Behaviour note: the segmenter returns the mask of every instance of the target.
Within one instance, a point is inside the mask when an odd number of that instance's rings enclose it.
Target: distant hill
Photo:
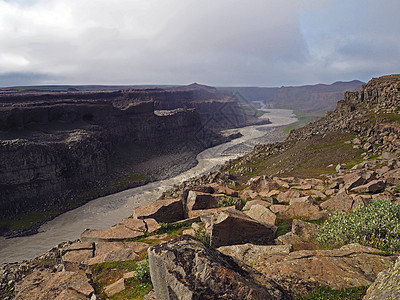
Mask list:
[[[303,86],[283,87],[227,87],[219,88],[220,90],[229,91],[235,94],[240,101],[257,102],[261,102],[265,104],[267,108],[288,108],[307,113],[323,113],[330,110],[333,110],[338,100],[341,100],[345,91],[359,91],[363,83],[363,82],[356,80],[348,82],[343,82],[339,81],[329,85],[325,84],[307,85]]]

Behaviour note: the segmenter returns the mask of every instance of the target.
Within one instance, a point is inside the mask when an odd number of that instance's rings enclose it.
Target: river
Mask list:
[[[101,229],[111,226],[132,215],[134,208],[153,202],[165,191],[174,185],[196,176],[210,172],[230,159],[235,158],[251,151],[255,144],[260,143],[273,142],[270,137],[274,127],[285,125],[297,121],[291,110],[275,109],[268,109],[268,112],[260,117],[269,118],[272,123],[267,125],[251,126],[229,130],[230,133],[240,132],[243,136],[230,142],[207,149],[197,156],[198,163],[195,167],[172,178],[151,183],[135,188],[95,199],[82,206],[61,215],[41,226],[37,234],[30,236],[7,239],[0,237],[0,264],[10,262],[17,262],[37,257],[63,241],[76,240],[85,229]]]

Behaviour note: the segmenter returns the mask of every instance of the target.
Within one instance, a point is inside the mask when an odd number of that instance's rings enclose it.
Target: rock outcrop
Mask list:
[[[151,277],[158,300],[171,299],[288,299],[286,295],[281,290],[279,286],[272,281],[265,278],[250,268],[236,262],[231,258],[222,254],[214,249],[206,247],[200,242],[189,236],[182,236],[172,241],[151,247],[148,251],[150,264]]]

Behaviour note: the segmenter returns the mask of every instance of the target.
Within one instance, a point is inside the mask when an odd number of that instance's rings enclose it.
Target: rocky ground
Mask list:
[[[19,299],[126,299],[134,297],[148,299],[295,299],[323,289],[359,293],[349,299],[381,299],[395,299],[398,295],[399,252],[390,252],[353,242],[338,246],[323,245],[317,242],[321,227],[336,211],[348,215],[377,201],[385,200],[392,204],[400,203],[400,77],[392,76],[372,80],[358,93],[348,93],[335,110],[323,119],[302,129],[292,132],[287,141],[258,147],[250,154],[226,164],[223,169],[194,179],[173,188],[153,203],[135,209],[133,216],[109,228],[83,231],[80,240],[62,244],[34,261],[2,266],[1,291],[5,298],[15,295]],[[148,263],[152,284],[140,275]]]

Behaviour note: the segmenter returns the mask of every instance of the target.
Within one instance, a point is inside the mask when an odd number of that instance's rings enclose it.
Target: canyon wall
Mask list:
[[[31,211],[48,211],[54,209],[64,211],[82,203],[90,198],[139,184],[143,184],[149,177],[135,173],[135,166],[153,157],[173,153],[182,153],[181,157],[193,160],[196,154],[206,148],[230,139],[220,135],[203,126],[200,113],[189,107],[177,108],[182,101],[195,97],[193,89],[180,92],[164,92],[160,90],[52,93],[32,93],[8,94],[0,96],[0,217],[4,218]],[[211,111],[212,104],[203,104],[207,111]],[[173,160],[167,160],[165,166],[176,164]],[[166,105],[160,104],[163,97],[169,101]],[[154,110],[156,106],[165,110]]]

